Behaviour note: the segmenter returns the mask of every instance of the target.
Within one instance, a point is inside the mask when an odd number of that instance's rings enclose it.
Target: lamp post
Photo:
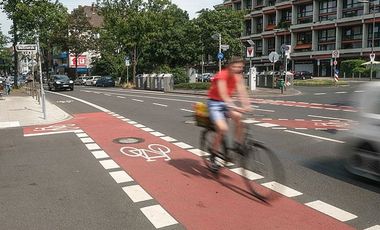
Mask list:
[[[219,53],[223,52],[222,51],[221,46],[222,45],[221,41],[222,37],[221,39],[221,34],[219,33],[215,33],[217,34],[212,35],[212,38],[215,40],[219,40]],[[219,61],[219,71],[221,71],[221,59],[219,58],[218,57]]]
[[[373,9],[373,14],[372,31],[372,38],[371,51],[371,55],[374,55],[374,46],[375,28],[375,7],[379,5],[374,3],[375,2],[371,2],[368,0],[359,0],[358,2],[363,3],[367,3],[369,5],[369,9],[372,5]],[[373,62],[371,59],[371,64],[370,79],[372,82],[373,76]]]

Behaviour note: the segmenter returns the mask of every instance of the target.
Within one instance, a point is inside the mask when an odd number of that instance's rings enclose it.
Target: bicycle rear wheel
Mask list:
[[[209,129],[206,129],[201,132],[200,143],[200,149],[205,153],[202,157],[204,160],[205,165],[210,169],[212,170],[211,164],[211,160],[215,160],[212,158],[215,158],[218,164],[219,163],[222,167],[224,163],[224,157],[226,156],[227,150],[226,144],[224,138],[222,139],[221,146],[217,154],[217,155],[212,154],[213,147],[216,134],[217,133],[213,130]]]
[[[284,172],[283,167],[279,160],[272,150],[271,150],[261,143],[257,141],[253,140],[246,140],[245,147],[245,154],[238,156],[238,163],[242,169],[241,173],[244,179],[244,181],[249,190],[253,195],[259,199],[264,201],[271,200],[278,198],[282,188],[279,183],[284,183]],[[266,182],[262,184],[258,183],[258,180],[265,180]]]

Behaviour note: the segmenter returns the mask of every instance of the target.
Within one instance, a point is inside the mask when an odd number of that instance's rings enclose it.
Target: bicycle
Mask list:
[[[284,171],[281,163],[273,151],[258,140],[253,139],[248,125],[243,122],[244,130],[243,152],[240,151],[233,147],[230,147],[231,139],[230,135],[224,136],[221,143],[220,151],[214,152],[212,148],[216,133],[215,128],[208,116],[200,116],[196,111],[195,115],[197,125],[205,129],[201,131],[200,144],[200,149],[205,153],[203,157],[206,167],[213,173],[218,174],[220,170],[216,171],[211,166],[211,161],[216,160],[223,168],[228,167],[231,163],[237,166],[234,170],[241,168],[240,176],[241,175],[250,194],[263,201],[272,200],[279,197],[276,192],[280,193],[283,187],[278,184],[279,182],[284,183]],[[253,181],[257,181],[259,180],[264,180],[269,183],[266,183],[266,188]],[[202,107],[203,111],[203,115],[205,115],[204,107]],[[245,113],[245,116],[250,114]],[[270,183],[271,182],[278,182],[276,183]]]

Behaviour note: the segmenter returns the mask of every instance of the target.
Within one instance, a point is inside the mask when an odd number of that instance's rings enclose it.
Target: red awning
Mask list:
[[[306,44],[297,44],[294,49],[308,49],[312,48],[312,44],[310,43]]]

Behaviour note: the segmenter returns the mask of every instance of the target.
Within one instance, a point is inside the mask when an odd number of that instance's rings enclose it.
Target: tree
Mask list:
[[[1,30],[0,31],[0,74],[1,72],[4,74],[9,74],[10,70],[12,66],[12,54],[9,49],[8,50],[6,46],[8,39],[7,41],[7,37],[3,34]]]
[[[68,39],[68,43],[69,53],[74,54],[75,60],[75,77],[77,78],[78,59],[81,54],[92,49],[94,40],[94,34],[91,26],[82,7],[73,10],[69,17],[68,24],[68,32],[69,30]]]

